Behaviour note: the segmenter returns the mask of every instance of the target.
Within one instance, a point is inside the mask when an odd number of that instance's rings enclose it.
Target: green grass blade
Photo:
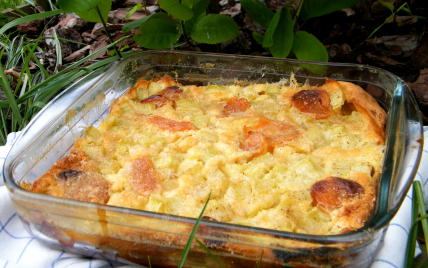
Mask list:
[[[89,44],[79,42],[74,40],[67,39],[65,38],[57,37],[58,40],[62,41],[66,41],[66,42],[78,44],[83,46],[87,46]],[[41,39],[56,39],[53,37],[44,37]]]
[[[202,242],[197,239],[195,239],[198,244],[205,250],[203,251],[206,251],[208,255],[212,258],[223,268],[225,267],[220,263],[220,262],[210,251]]]
[[[6,8],[10,8],[14,10],[15,12],[19,13],[24,16],[28,16],[29,15],[25,12],[19,9],[18,9],[14,6],[7,3],[3,2],[0,1],[1,5],[5,6]]]
[[[21,24],[36,20],[45,18],[60,14],[64,14],[62,10],[54,10],[56,11],[51,11],[37,14],[31,15],[16,19],[8,23],[1,28],[0,29],[0,35],[5,33],[8,30],[12,28]]]
[[[54,80],[55,80],[62,75],[76,68],[104,50],[109,48],[121,42],[130,36],[126,36],[109,45],[76,62],[52,76],[46,79],[46,80],[34,87],[16,101],[20,102],[25,101],[28,97],[32,96],[33,93],[43,87],[47,85]],[[116,57],[115,60],[117,59]]]
[[[263,249],[258,263],[257,266],[257,268],[261,268],[260,267],[262,260],[264,252],[264,249]]]
[[[60,41],[59,41],[57,36],[56,31],[57,30],[53,29],[53,33],[55,41],[55,46],[56,50],[57,60],[55,65],[55,69],[54,72],[57,73],[58,71],[58,65],[63,65],[62,62],[62,51]]]
[[[23,66],[28,69],[28,65],[30,60],[34,54],[34,52],[37,46],[38,46],[39,40],[40,42],[42,35],[43,37],[44,30],[43,30],[39,37],[36,40],[33,46],[29,51],[29,53],[27,57],[26,57],[24,61]],[[16,87],[19,88],[24,72],[21,71],[21,73],[18,80],[17,85]],[[29,78],[31,77],[31,73],[29,73]]]
[[[414,184],[416,196],[418,200],[420,214],[421,216],[421,218],[427,216],[426,207],[422,186],[420,181],[415,181]],[[425,241],[428,241],[428,221],[427,219],[423,219],[422,221],[421,219],[421,223],[424,235]]]
[[[403,267],[413,267],[413,263],[414,259],[416,243],[418,224],[417,218],[419,213],[418,199],[416,195],[416,184],[417,183],[413,182],[413,189],[412,210],[412,227],[411,227],[407,243],[405,259],[405,266]]]
[[[71,72],[64,75],[58,80],[52,83],[40,90],[36,92],[33,93],[39,95],[34,99],[37,101],[47,102],[48,101],[60,91],[64,89],[65,87],[76,79],[85,74],[87,73],[83,70],[78,70]]]
[[[44,67],[40,62],[37,57],[33,54],[32,53],[32,57],[35,63],[38,67],[43,73],[45,78],[46,78],[50,77],[49,73],[47,71]]]
[[[149,255],[148,258],[149,268],[152,268],[150,260],[150,259]]]
[[[190,249],[191,245],[192,242],[195,235],[200,222],[202,218],[204,212],[207,206],[210,199],[211,193],[211,191],[204,206],[193,228],[186,245],[180,261],[178,268],[181,268],[184,264],[186,258]]]
[[[4,72],[2,64],[0,64],[0,76],[1,76],[0,80],[0,84],[6,97],[10,104],[14,117],[17,119],[18,123],[20,123],[22,119],[17,103],[17,102],[11,88],[8,80],[5,73]]]
[[[5,109],[10,108],[9,102],[7,101],[0,100],[0,108],[7,108]]]
[[[3,127],[3,129],[0,129],[0,140],[1,144],[0,145],[4,145],[6,143],[7,139],[7,135],[8,133],[6,123],[4,118],[5,118],[4,114],[2,109],[0,109],[0,116]]]

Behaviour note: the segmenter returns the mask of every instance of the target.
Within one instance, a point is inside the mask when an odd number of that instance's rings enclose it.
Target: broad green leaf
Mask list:
[[[185,21],[190,20],[194,15],[192,9],[182,4],[177,0],[158,0],[160,8],[166,11],[167,12],[172,16],[180,20]]]
[[[126,15],[125,18],[129,19],[136,11],[142,8],[142,4],[140,3],[139,3],[131,9]]]
[[[182,4],[191,9],[193,8],[193,5],[198,1],[196,0],[181,0],[181,4]]]
[[[254,21],[258,22],[260,25],[266,28],[268,27],[270,22],[274,16],[274,12],[273,12],[265,5],[259,1],[257,0],[241,0],[241,4],[244,9]]]
[[[194,13],[194,14],[193,18],[187,21],[186,20],[185,27],[186,33],[190,35],[194,26],[200,19],[206,15],[206,11],[210,3],[210,0],[200,0],[202,1],[195,2],[193,5],[192,9]]]
[[[58,4],[62,10],[66,13],[73,13],[85,11],[95,7],[96,6],[100,4],[104,1],[98,0],[58,0]]]
[[[323,44],[314,36],[304,31],[300,31],[295,34],[294,39],[292,50],[297,59],[307,61],[328,62],[328,53]],[[311,73],[321,75],[327,67],[322,65],[302,64],[304,68],[311,72]]]
[[[305,0],[305,1],[302,7],[301,14],[302,20],[306,20],[310,18],[317,17],[331,13],[335,11],[353,6],[360,2],[362,0]]]
[[[159,12],[148,16],[134,21],[126,24],[123,26],[122,31],[125,33],[131,30],[139,27],[146,21],[151,19],[155,19],[168,20],[172,22],[175,22],[172,18],[165,13],[161,12]]]
[[[79,17],[89,22],[97,22],[101,23],[101,20],[98,14],[94,8],[88,10],[80,12],[75,12]],[[109,11],[110,13],[111,8],[112,0],[102,0],[98,6],[104,22],[107,22]]]
[[[253,37],[259,45],[262,45],[263,44],[263,40],[264,36],[261,35],[256,32],[252,32],[252,35]]]
[[[141,34],[137,34],[133,37],[136,42],[140,45],[146,48],[153,49],[165,49],[169,48],[177,41],[180,36],[173,22],[165,20],[151,19],[142,24],[140,27]]]
[[[200,43],[214,44],[219,43],[233,39],[239,36],[240,32],[238,27],[234,20],[230,17],[225,15],[213,14],[209,14],[201,19],[194,27],[191,35],[193,40]]]
[[[379,1],[382,5],[386,7],[392,12],[394,12],[394,5],[385,1],[379,0]]]
[[[291,14],[287,8],[282,8],[277,12],[279,15],[279,20],[272,36],[273,44],[272,46],[268,47],[270,53],[275,57],[282,58],[286,58],[289,54],[291,50],[293,43],[293,24]],[[264,42],[267,34],[267,30],[263,40],[263,45],[264,47]],[[273,18],[272,22],[275,20]],[[277,16],[277,14],[274,15]]]
[[[299,60],[311,61],[324,62],[328,62],[328,53],[324,45],[313,35],[304,31],[300,31],[295,34],[292,49],[293,52]]]
[[[265,35],[263,40],[263,44],[262,44],[264,48],[271,47],[273,44],[273,36],[277,26],[280,20],[281,14],[281,10],[283,9],[280,9],[274,16],[268,26],[266,30]]]

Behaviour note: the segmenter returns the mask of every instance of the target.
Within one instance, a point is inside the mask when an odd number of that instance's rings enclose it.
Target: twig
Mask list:
[[[181,25],[183,32],[184,37],[187,44],[192,47],[195,48],[195,47],[190,41],[186,33],[185,26],[183,21],[181,21]]]

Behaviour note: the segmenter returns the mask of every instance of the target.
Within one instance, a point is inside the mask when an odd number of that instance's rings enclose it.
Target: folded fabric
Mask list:
[[[86,267],[96,268],[99,267],[142,267],[140,266],[123,264],[115,261],[103,260],[97,259],[97,255],[90,257],[76,255],[48,248],[29,235],[21,223],[15,209],[14,209],[7,190],[3,183],[3,178],[0,182],[0,249],[0,267],[8,268],[35,267],[75,268]],[[410,230],[411,222],[412,189],[410,189],[400,209],[389,225],[388,229],[384,231],[384,236],[380,244],[378,251],[374,257],[372,268],[381,268],[392,267],[399,268],[404,267],[404,257],[408,235]],[[428,203],[428,165],[421,165],[418,170],[415,180],[420,180],[424,188],[424,194],[427,205]],[[0,147],[0,172],[3,172],[3,168],[4,160],[11,147],[19,135],[19,133],[12,133],[8,135],[7,145]],[[428,146],[425,142],[421,163],[428,163]],[[424,127],[424,139],[428,140],[428,127]],[[421,251],[417,247],[417,256]]]

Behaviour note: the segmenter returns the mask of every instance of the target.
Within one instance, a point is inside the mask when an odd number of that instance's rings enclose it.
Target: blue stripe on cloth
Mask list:
[[[56,267],[55,266],[55,262],[61,258],[61,257],[65,252],[63,249],[62,251],[58,257],[54,260],[53,261],[51,265],[52,268]]]
[[[413,198],[408,195],[405,196],[408,197],[411,201],[412,199]]]
[[[62,267],[63,268],[65,268],[71,266],[75,264],[82,263],[86,263],[86,261],[75,261],[77,262],[73,262],[67,265]],[[79,267],[81,267],[80,265]]]
[[[9,223],[16,215],[16,213],[14,213],[6,222],[3,226],[0,220],[0,228],[1,226],[0,233],[1,233]]]
[[[423,152],[428,153],[428,151],[427,150],[423,150]]]
[[[372,262],[380,262],[388,264],[392,266],[393,267],[397,268],[399,267],[394,264],[386,260],[382,259],[376,259]]]
[[[18,263],[26,250],[28,246],[34,239],[35,238],[31,238],[30,240],[24,248],[21,253],[16,263]]]
[[[109,263],[110,267],[114,268],[114,267],[111,261],[107,260],[105,260]]]
[[[3,225],[0,220],[0,233],[4,231],[4,232],[12,238],[17,239],[32,239],[32,237],[31,236],[23,237],[17,237],[13,235],[9,232],[6,229],[6,227],[16,215],[16,213],[14,214],[8,219],[4,225]]]
[[[424,183],[423,186],[424,188],[426,184],[427,184],[428,180],[428,178],[427,178]],[[423,179],[422,178],[422,180],[423,180]]]
[[[8,262],[7,260],[3,268],[6,268],[8,264]]]
[[[392,223],[388,226],[392,227],[390,226],[396,226],[405,231],[408,236],[409,234],[407,229],[406,231],[406,228],[399,224],[395,223]]]

